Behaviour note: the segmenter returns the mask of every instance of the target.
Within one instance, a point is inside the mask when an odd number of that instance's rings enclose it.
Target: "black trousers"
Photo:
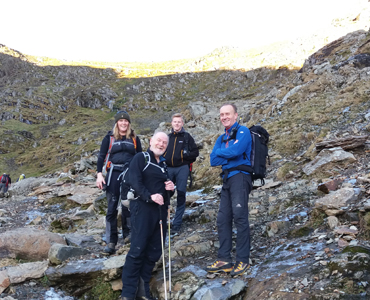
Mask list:
[[[145,294],[149,297],[149,283],[154,266],[161,256],[162,252],[161,235],[160,220],[162,220],[163,236],[164,242],[167,229],[166,219],[167,217],[167,207],[164,205],[160,206],[155,203],[149,203],[139,200],[132,200],[130,203],[131,219],[131,244],[130,249],[126,257],[125,265],[123,266],[122,277],[123,286],[122,291],[122,297],[134,298],[137,292],[140,277],[144,282]]]
[[[117,209],[119,201],[120,192],[121,176],[119,178],[120,172],[113,171],[111,176],[110,185],[107,187],[106,194],[108,205],[106,217],[106,233],[105,235],[107,243],[112,243],[116,245],[118,240],[117,217],[118,211]],[[122,206],[122,218],[121,216],[122,224],[122,228],[123,238],[127,237],[130,233],[129,220],[130,216],[130,212],[127,207]],[[108,182],[107,179],[106,177],[106,182]]]
[[[217,223],[220,246],[218,253],[218,259],[228,262],[232,262],[231,252],[232,248],[232,234],[233,220],[237,230],[236,249],[236,261],[238,262],[249,263],[250,249],[250,231],[248,215],[249,214],[248,207],[249,194],[252,187],[251,176],[241,172],[227,179],[223,184],[221,192],[221,197],[219,210],[217,218]]]

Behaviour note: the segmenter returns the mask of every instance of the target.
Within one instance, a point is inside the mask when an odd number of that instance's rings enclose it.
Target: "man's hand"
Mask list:
[[[164,200],[162,195],[157,193],[158,194],[155,194],[151,195],[151,200],[156,203],[160,205],[163,205],[164,204]]]
[[[173,182],[170,180],[169,180],[165,182],[165,189],[168,191],[173,191],[175,187]]]

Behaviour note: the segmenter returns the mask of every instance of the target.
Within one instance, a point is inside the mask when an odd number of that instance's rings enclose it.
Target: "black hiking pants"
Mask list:
[[[219,210],[217,218],[217,223],[220,246],[218,253],[218,259],[227,262],[232,262],[232,258],[231,254],[232,248],[232,237],[233,221],[237,230],[236,243],[236,261],[238,262],[249,263],[250,249],[250,231],[248,215],[249,214],[248,207],[249,194],[252,188],[251,175],[240,172],[224,181],[221,193],[221,197]]]
[[[149,283],[154,266],[162,254],[161,234],[159,221],[162,219],[163,235],[164,242],[166,237],[167,225],[166,221],[167,215],[167,205],[160,206],[155,203],[147,203],[139,199],[130,201],[131,221],[131,242],[130,249],[126,257],[125,265],[123,266],[122,275],[123,288],[122,289],[122,297],[135,298],[140,278],[144,283],[145,295],[150,296]]]
[[[105,236],[106,240],[106,243],[112,243],[116,245],[118,240],[118,236],[117,219],[118,211],[117,209],[120,195],[120,191],[121,177],[118,176],[122,173],[121,172],[113,171],[111,177],[110,184],[107,188],[106,192],[106,196],[108,203],[106,218],[106,232]],[[121,218],[122,222],[122,230],[123,238],[127,237],[130,232],[130,221],[129,223],[130,216],[130,212],[127,207],[122,206],[122,214]],[[106,182],[108,182],[107,179],[106,177]]]

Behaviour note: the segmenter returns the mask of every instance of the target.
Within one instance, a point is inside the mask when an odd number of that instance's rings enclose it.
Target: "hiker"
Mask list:
[[[106,196],[108,203],[108,207],[106,217],[106,227],[105,240],[107,244],[104,250],[104,254],[114,254],[116,245],[118,240],[117,219],[117,207],[119,202],[120,192],[120,186],[122,178],[121,173],[127,168],[129,163],[136,153],[141,152],[142,148],[140,140],[136,135],[131,126],[131,122],[129,114],[125,111],[118,111],[114,118],[115,124],[112,131],[109,131],[102,141],[98,158],[97,167],[97,175],[96,184],[99,189],[106,189]],[[129,238],[130,230],[130,213],[128,209],[122,206],[122,231],[123,239]],[[102,172],[103,170],[104,160],[106,160],[106,166],[107,174],[104,179]]]
[[[8,194],[8,188],[12,187],[11,186],[11,180],[10,176],[5,173],[2,174],[4,175],[0,176],[0,192],[2,192],[7,198]]]
[[[193,137],[183,129],[184,121],[183,116],[179,113],[177,113],[172,116],[172,129],[169,135],[169,141],[167,149],[163,156],[166,159],[166,163],[168,167],[168,172],[170,180],[176,184],[177,196],[177,207],[171,230],[174,234],[179,232],[182,224],[182,219],[185,209],[186,197],[187,181],[190,170],[190,165],[195,161],[199,154],[198,148],[194,141]]]
[[[135,155],[130,164],[129,172],[129,181],[131,186],[137,195],[136,199],[130,201],[131,221],[131,228],[132,232],[130,250],[126,256],[126,260],[122,272],[122,300],[149,300],[154,299],[150,294],[149,283],[152,271],[156,263],[163,254],[161,251],[161,243],[165,238],[167,227],[166,221],[169,202],[174,189],[174,183],[168,179],[165,163],[165,159],[162,156],[166,149],[168,144],[168,137],[166,133],[162,132],[156,132],[150,140],[150,146],[148,152],[150,156],[150,163],[146,165],[146,159],[144,153],[139,153]]]
[[[222,124],[225,128],[225,134],[221,135],[217,140],[210,156],[210,160],[211,166],[222,166],[223,173],[223,185],[221,191],[220,205],[217,219],[218,235],[220,247],[219,247],[217,260],[211,265],[207,266],[207,272],[230,272],[230,275],[234,276],[243,274],[249,267],[250,245],[250,230],[248,216],[248,202],[249,194],[252,188],[251,174],[245,171],[240,170],[244,164],[250,166],[250,157],[252,142],[251,134],[247,127],[239,125],[237,121],[238,117],[237,108],[234,104],[223,104],[220,109],[220,119]],[[236,241],[236,263],[233,265],[231,254],[232,247],[233,221],[237,230]],[[237,130],[235,139],[227,139],[231,136],[235,136]]]
[[[26,178],[25,174],[21,174],[17,180],[17,182],[18,182]]]

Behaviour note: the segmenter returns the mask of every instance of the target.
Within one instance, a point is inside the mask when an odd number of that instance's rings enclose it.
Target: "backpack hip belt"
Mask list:
[[[128,167],[128,163],[122,164],[115,164],[111,163],[110,165],[108,179],[107,186],[111,185],[110,184],[111,176],[114,169],[117,171],[121,171],[122,172]],[[119,175],[118,180],[120,177]]]
[[[238,170],[238,171],[242,171],[247,172],[251,175],[253,175],[253,168],[251,166],[245,165],[238,165],[240,166],[233,167],[225,170],[220,173],[221,178],[223,175],[223,182],[227,182],[226,181],[230,172]]]

